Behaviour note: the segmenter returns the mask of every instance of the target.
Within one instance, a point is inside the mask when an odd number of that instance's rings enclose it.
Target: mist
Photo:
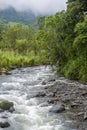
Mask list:
[[[36,14],[38,14],[38,13],[43,15],[46,14],[53,14],[59,11],[67,9],[66,8],[66,1],[68,0],[0,0],[0,9],[5,9],[9,7],[13,7],[14,8],[18,11],[25,11],[30,10]]]

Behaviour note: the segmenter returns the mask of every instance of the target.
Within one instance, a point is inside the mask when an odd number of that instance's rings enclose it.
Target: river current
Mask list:
[[[0,78],[0,101],[5,100],[6,100],[10,101],[14,103],[15,112],[13,113],[6,112],[2,113],[0,113],[0,121],[2,116],[6,116],[8,117],[7,120],[10,124],[11,125],[10,127],[5,129],[6,130],[75,130],[69,127],[69,125],[65,125],[65,124],[69,124],[72,122],[68,120],[65,120],[63,116],[59,114],[56,114],[49,112],[49,109],[53,106],[50,106],[52,105],[47,103],[48,98],[46,97],[35,97],[36,94],[40,91],[44,92],[44,85],[40,84],[44,81],[48,83],[45,85],[49,85],[51,83],[47,82],[51,79],[55,78],[55,72],[52,72],[50,66],[44,67],[46,66],[39,66],[35,67],[24,68],[13,70],[11,75],[1,75]],[[2,129],[0,129],[0,130],[4,130]]]

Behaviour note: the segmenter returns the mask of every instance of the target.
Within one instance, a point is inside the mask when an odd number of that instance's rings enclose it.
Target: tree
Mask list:
[[[84,57],[85,59],[84,63],[85,61],[87,66],[87,17],[85,17],[85,19],[82,23],[78,23],[75,28],[76,35],[73,45],[74,49],[76,49],[76,52],[77,56],[81,56],[80,55]]]
[[[16,48],[15,47],[16,39],[18,39],[19,38],[21,33],[22,33],[22,25],[20,24],[9,24],[6,30],[4,30],[2,35],[3,41],[3,43],[6,48],[13,49],[15,50]]]
[[[2,40],[2,31],[5,30],[6,26],[4,22],[0,20],[0,40]]]
[[[45,24],[45,16],[42,16],[38,18],[38,23],[39,29],[43,29]]]

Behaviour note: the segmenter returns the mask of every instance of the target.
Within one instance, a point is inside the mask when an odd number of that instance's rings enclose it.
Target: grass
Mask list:
[[[62,72],[65,76],[66,77],[70,79],[78,80],[83,82],[86,81],[87,81],[87,64],[85,60],[84,59],[83,61],[84,57],[78,57],[78,58],[73,60],[69,60],[68,62],[64,67],[63,69],[62,67]]]
[[[4,70],[9,70],[13,68],[25,67],[39,65],[43,64],[47,64],[48,62],[48,61],[45,55],[42,54],[38,55],[35,56],[33,52],[30,53],[26,55],[19,54],[16,50],[15,52],[11,50],[12,51],[6,50],[2,51],[1,49],[0,51],[0,72]]]

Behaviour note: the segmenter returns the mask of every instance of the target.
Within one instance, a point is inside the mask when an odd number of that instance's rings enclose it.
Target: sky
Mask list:
[[[23,11],[30,10],[34,12],[34,13],[47,14],[53,14],[59,11],[67,9],[66,8],[66,1],[68,0],[0,0],[0,9],[5,9],[9,7],[13,7],[18,11]]]

